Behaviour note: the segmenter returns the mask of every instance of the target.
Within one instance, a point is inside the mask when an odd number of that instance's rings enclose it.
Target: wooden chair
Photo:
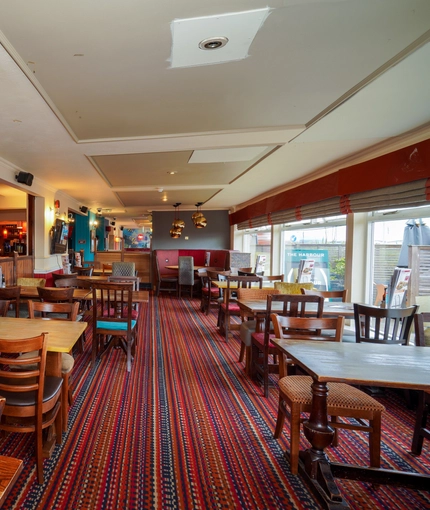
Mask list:
[[[426,346],[425,329],[424,323],[430,323],[430,312],[423,312],[421,313],[416,313],[414,316],[415,346],[423,347]]]
[[[6,317],[9,309],[10,303],[10,301],[4,300],[0,300],[0,317]]]
[[[348,289],[344,289],[333,291],[324,291],[304,289],[301,289],[302,294],[307,295],[315,295],[323,297],[325,301],[336,301],[347,302],[348,298]],[[343,337],[342,341],[349,342],[355,342],[355,328],[344,328]]]
[[[78,276],[78,273],[76,272],[72,273],[66,274],[55,273],[52,273],[53,281],[54,281],[54,285],[57,280],[69,278]],[[41,286],[43,285],[39,285],[37,286]],[[45,286],[44,284],[43,286]]]
[[[284,274],[280,274],[282,275],[268,275],[264,277],[265,280],[271,282],[276,282],[276,281],[280,282],[284,282]]]
[[[425,439],[430,440],[430,428],[427,424],[427,420],[430,410],[430,393],[423,391],[419,393],[418,400],[418,404],[411,448],[412,453],[416,455],[420,455],[422,451],[423,441]],[[415,314],[414,318],[415,336],[415,345],[418,347],[425,347],[426,345],[425,332],[424,323],[430,323],[430,312],[425,312],[423,313]]]
[[[62,437],[61,390],[63,381],[61,377],[45,376],[47,344],[47,334],[43,332],[40,336],[13,341],[0,339],[0,394],[7,399],[0,422],[0,430],[9,432],[30,433],[35,433],[36,445],[36,458],[38,481],[41,485],[44,481],[42,445],[42,431],[55,423],[56,431],[56,442],[61,445]],[[34,351],[34,355],[26,359],[21,359],[18,355]],[[24,367],[30,363],[32,366],[28,369]]]
[[[263,281],[261,277],[257,276],[239,276],[231,275],[226,277],[227,287],[225,290],[224,299],[219,308],[218,324],[220,328],[220,332],[225,336],[227,342],[228,338],[230,326],[230,316],[240,316],[240,308],[236,301],[236,299],[231,296],[231,284],[236,284],[238,289],[241,288],[249,288],[256,283],[261,290]]]
[[[158,298],[160,291],[174,292],[178,294],[178,275],[170,274],[165,274],[161,273],[159,265],[158,257],[155,255],[157,276],[156,285],[156,295]]]
[[[382,308],[354,303],[354,312],[356,340],[357,344],[363,342],[385,344],[397,344],[408,345],[410,334],[415,313],[419,307],[415,305],[407,308]]]
[[[315,295],[323,297],[326,300],[339,300],[342,302],[348,302],[348,289],[344,289],[335,291],[325,291],[315,290],[301,289],[302,294],[307,295]]]
[[[383,284],[379,283],[381,284],[374,283],[374,285],[376,288],[376,294],[374,304],[375,306],[379,306],[388,287],[387,285]]]
[[[257,321],[252,317],[247,317],[242,314],[242,323],[240,326],[240,331],[241,347],[239,357],[239,362],[242,362],[245,356],[245,372],[249,375],[251,368],[252,353],[251,346],[251,335],[255,332]],[[266,299],[268,294],[278,294],[279,290],[274,289],[252,288],[239,288],[237,294],[238,299],[255,300],[259,300]]]
[[[73,302],[74,288],[70,287],[38,287],[37,289],[40,300],[46,302],[54,303],[69,302]]]
[[[20,310],[20,300],[21,286],[11,286],[13,287],[0,288],[0,300],[6,300],[13,304],[15,308],[15,312],[16,318],[19,318]]]
[[[137,273],[135,269],[135,263],[133,262],[124,262],[116,261],[112,263],[112,276],[126,277],[136,277]]]
[[[134,355],[136,343],[136,330],[137,320],[132,318],[133,306],[132,298],[133,288],[133,283],[93,282],[93,326],[94,330],[93,334],[92,363],[95,364],[96,358],[100,353],[106,352],[108,348],[115,344],[122,348],[127,356],[127,371],[131,372],[131,363]]]
[[[104,275],[111,274],[112,272],[112,264],[104,264],[103,262],[102,267],[102,274]]]
[[[58,280],[54,283],[59,283],[59,285],[55,287],[37,287],[39,297],[42,302],[57,303],[73,303],[74,287],[68,286],[64,286],[62,282],[70,283],[71,280],[78,282],[76,277],[71,278],[66,278]],[[82,353],[84,350],[86,339],[85,330],[81,336],[80,340],[77,344],[78,352]],[[84,321],[84,315],[83,304],[79,302],[78,305],[78,314],[75,320],[80,321]],[[44,314],[45,318],[46,314]]]
[[[269,294],[267,297],[267,302],[264,325],[264,331],[257,331],[251,335],[252,360],[251,363],[251,374],[254,378],[258,373],[263,379],[263,391],[266,398],[268,397],[269,377],[269,373],[279,373],[279,365],[277,361],[278,350],[270,339],[275,337],[270,328],[271,321],[270,316],[272,312],[272,302],[281,302],[283,307],[282,312],[278,313],[280,315],[296,317],[304,317],[306,312],[307,305],[312,304],[316,305],[316,310],[314,314],[317,317],[322,317],[324,299],[318,296],[307,296],[299,294],[292,295],[284,294]],[[273,358],[273,363],[269,363],[271,355]]]
[[[328,404],[328,413],[331,417],[331,425],[336,431],[333,447],[337,445],[337,428],[365,431],[369,433],[370,466],[380,468],[381,413],[385,410],[384,406],[365,393],[352,386],[341,383],[329,383]],[[312,405],[312,396],[311,385],[313,381],[312,377],[305,375],[287,375],[284,356],[281,355],[280,369],[278,414],[274,437],[279,438],[284,426],[286,415],[290,419],[290,465],[292,474],[298,474],[298,468],[300,435],[301,413],[310,413]],[[341,341],[344,322],[344,318],[283,317],[271,313],[271,317],[276,338],[286,338],[301,341],[313,340],[326,341]],[[339,421],[337,417],[345,417],[355,419],[350,422]],[[327,331],[335,330],[335,336],[323,334]]]
[[[134,291],[138,291],[140,286],[140,278],[135,276],[131,276],[127,277],[128,276],[108,276],[108,282],[117,283],[132,283],[133,285],[133,289]]]
[[[77,275],[82,276],[92,276],[93,270],[94,270],[94,266],[82,267],[74,266],[74,273],[77,273]]]
[[[208,271],[203,271],[205,272],[200,273],[201,283],[201,301],[200,310],[207,315],[209,314],[211,303],[215,302],[219,304],[218,300],[220,297],[220,293],[219,289],[212,284],[212,277],[208,275]]]
[[[72,287],[74,288],[78,288],[80,280],[77,279],[77,277],[72,277],[68,278],[58,279],[54,282],[55,287],[58,288],[68,288]]]
[[[73,303],[57,303],[41,302],[30,300],[28,301],[29,315],[30,320],[39,318],[61,320],[76,321],[77,317],[79,304],[77,302]],[[62,377],[63,381],[62,392],[62,418],[63,430],[67,432],[68,410],[73,403],[73,396],[72,387],[70,383],[70,375],[74,366],[74,357],[69,353],[61,353],[62,363]],[[21,358],[28,358],[31,353],[22,354]],[[49,314],[55,314],[55,317],[51,315]]]

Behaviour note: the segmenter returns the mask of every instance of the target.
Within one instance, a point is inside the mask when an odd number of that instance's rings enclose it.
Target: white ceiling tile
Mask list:
[[[267,146],[260,146],[256,147],[227,148],[223,149],[201,150],[194,151],[188,162],[191,163],[215,163],[232,162],[249,161],[255,158],[260,154],[267,149]]]

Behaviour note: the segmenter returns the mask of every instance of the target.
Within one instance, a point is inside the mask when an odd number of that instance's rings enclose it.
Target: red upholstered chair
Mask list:
[[[156,296],[159,296],[160,291],[175,292],[177,295],[179,286],[178,279],[178,273],[174,274],[167,274],[169,273],[164,274],[161,270],[160,263],[158,255],[156,255],[155,258],[157,279],[156,282]]]
[[[208,274],[205,269],[202,269],[200,274],[201,282],[201,305],[200,307],[201,311],[208,315],[210,310],[211,303],[214,302],[218,303],[218,299],[220,298],[220,293],[219,289],[212,284],[212,278]]]

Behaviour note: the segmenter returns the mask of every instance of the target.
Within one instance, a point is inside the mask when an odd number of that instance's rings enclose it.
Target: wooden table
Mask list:
[[[177,270],[179,269],[179,265],[168,265],[163,267],[167,268],[165,269]],[[195,271],[201,269],[206,268],[206,266],[204,266],[194,265],[194,269]]]
[[[39,299],[39,295],[36,287],[32,286],[21,286],[20,299]],[[87,298],[88,294],[91,294],[91,289],[86,289],[74,288],[73,299],[78,300],[82,300]]]
[[[300,342],[292,340],[273,339],[273,343],[295,363],[313,377],[312,391],[313,397],[311,414],[308,420],[304,422],[304,434],[313,446],[304,452],[300,452],[300,471],[307,479],[326,508],[348,508],[334,481],[334,477],[354,479],[364,482],[404,486],[421,490],[430,490],[430,476],[384,469],[368,468],[335,463],[331,463],[323,450],[332,443],[335,431],[328,425],[327,412],[327,381],[340,382],[350,384],[421,390],[430,390],[430,349],[420,348],[410,346],[324,342]]]
[[[98,282],[103,281],[108,281],[108,279],[110,275],[92,275],[90,276],[80,275],[76,277],[77,280],[90,281],[90,282],[94,281]]]
[[[70,352],[75,344],[87,327],[87,323],[82,321],[76,322],[53,320],[21,318],[5,317],[0,317],[0,325],[1,337],[5,339],[19,339],[37,336],[44,332],[48,332],[46,374],[61,377],[61,353],[66,353]]]
[[[211,283],[214,286],[224,291],[226,290],[228,289],[227,281],[223,280],[222,281],[212,280]],[[233,292],[238,290],[238,283],[236,282],[230,282],[229,293]],[[262,288],[267,289],[274,289],[274,284],[271,282],[263,282]],[[251,284],[251,288],[259,288],[259,284],[260,283],[256,282]],[[261,303],[266,303],[266,300],[261,300]],[[224,301],[226,298],[226,293],[224,292]]]
[[[107,276],[112,275],[112,269],[105,269],[104,272],[102,268],[94,268],[92,274],[95,276],[101,276],[99,275]]]
[[[132,302],[138,304],[145,303],[149,302],[149,291],[146,291],[143,290],[139,291],[132,291]],[[86,296],[86,298],[84,299],[92,300],[93,297],[92,290],[90,290],[90,294]],[[99,293],[97,293],[97,297],[99,297]]]
[[[70,352],[75,344],[87,327],[87,323],[82,321],[68,321],[40,318],[36,319],[22,318],[0,317],[0,328],[2,339],[8,339],[15,340],[34,337],[40,335],[43,331],[48,333],[46,365],[46,375],[61,377],[62,359],[61,353],[66,353]],[[51,430],[43,446],[45,456],[49,457],[55,445],[55,435]]]
[[[327,316],[343,316],[349,318],[354,317],[353,303],[341,302],[326,302],[325,300],[324,305],[323,314]],[[267,300],[254,300],[238,299],[237,302],[241,309],[249,315],[263,315],[266,313],[267,305]],[[282,311],[284,303],[273,301],[271,309],[273,313],[276,313]],[[315,313],[317,306],[313,303],[308,303],[306,306],[306,312],[310,313]]]
[[[4,456],[0,456],[0,507],[2,506],[9,493],[19,476],[23,468],[23,461],[19,459],[11,457]]]

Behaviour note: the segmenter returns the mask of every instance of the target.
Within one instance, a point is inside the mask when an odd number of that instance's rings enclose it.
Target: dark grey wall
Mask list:
[[[200,229],[195,228],[191,216],[196,211],[179,211],[178,217],[185,221],[185,227],[180,238],[176,239],[171,238],[170,231],[175,215],[173,210],[170,212],[152,212],[152,236],[151,249],[230,249],[230,233],[229,216],[228,211],[202,211],[207,221],[207,227]],[[188,240],[184,239],[188,236]]]

